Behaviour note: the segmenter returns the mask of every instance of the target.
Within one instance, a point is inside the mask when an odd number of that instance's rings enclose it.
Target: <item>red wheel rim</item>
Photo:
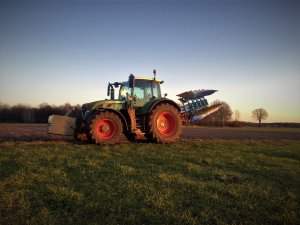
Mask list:
[[[176,120],[173,115],[167,112],[163,112],[158,116],[157,123],[157,128],[160,133],[165,136],[169,136],[173,134],[175,132],[176,128]]]
[[[113,137],[115,133],[116,129],[115,123],[112,120],[108,119],[101,119],[97,124],[97,133],[99,137],[105,139],[109,139]]]

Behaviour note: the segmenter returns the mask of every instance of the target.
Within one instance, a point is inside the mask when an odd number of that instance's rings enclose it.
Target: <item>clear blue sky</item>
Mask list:
[[[216,99],[227,101],[233,110],[239,109],[242,120],[252,121],[251,111],[262,106],[270,113],[267,122],[288,121],[300,122],[300,1],[283,0],[279,1],[171,1],[42,1],[1,1],[0,3],[0,102],[11,104],[23,103],[35,106],[43,102],[59,105],[68,102],[72,104],[83,103],[106,98],[106,88],[109,81],[126,81],[130,73],[145,76],[152,76],[152,70],[157,69],[159,78],[166,81],[162,87],[163,93],[167,92],[169,97],[176,100],[176,94],[189,90],[212,88],[220,91],[208,98],[209,102]]]

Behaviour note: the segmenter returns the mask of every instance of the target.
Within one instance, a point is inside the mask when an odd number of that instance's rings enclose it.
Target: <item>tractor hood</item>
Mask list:
[[[86,103],[82,105],[82,110],[87,110],[91,111],[95,110],[99,110],[103,108],[109,108],[117,110],[121,109],[125,101],[115,100],[99,100],[101,101],[96,101],[88,103]]]

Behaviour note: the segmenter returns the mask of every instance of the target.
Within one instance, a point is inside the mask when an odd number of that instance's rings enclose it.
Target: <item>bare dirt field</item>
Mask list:
[[[2,123],[0,125],[0,142],[7,141],[39,141],[62,141],[71,140],[74,138],[69,136],[51,135],[47,133],[47,124],[19,124],[11,123],[13,124],[7,123],[8,124]]]
[[[182,138],[193,139],[216,140],[220,139],[221,140],[300,140],[300,130],[296,128],[287,129],[275,128],[265,129],[267,128],[230,128],[226,127],[222,128],[200,127],[184,127],[183,130]]]
[[[191,139],[194,140],[300,140],[300,132],[296,130],[289,129],[287,130],[283,130],[279,128],[265,129],[254,128],[249,129],[245,128],[218,128],[196,127],[184,127],[183,130],[182,139],[187,140]],[[0,142],[12,141],[16,142],[39,141],[69,141],[73,140],[73,137],[69,136],[51,135],[47,133],[47,124],[6,124],[2,123],[0,126]]]

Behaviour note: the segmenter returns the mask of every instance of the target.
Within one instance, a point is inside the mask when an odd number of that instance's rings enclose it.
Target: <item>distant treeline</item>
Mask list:
[[[37,107],[32,107],[28,105],[20,104],[19,104],[12,106],[5,104],[0,104],[0,122],[9,123],[46,123],[48,122],[48,118],[49,116],[54,114],[59,115],[65,115],[69,112],[76,107],[80,107],[80,105],[72,105],[68,103],[66,103],[63,105],[58,106],[52,105],[50,105],[46,103],[42,103]]]
[[[48,123],[48,117],[54,114],[57,115],[65,115],[70,112],[75,108],[81,108],[80,104],[74,105],[67,103],[63,105],[58,106],[45,103],[40,104],[38,107],[32,107],[29,105],[19,104],[12,106],[5,104],[0,104],[0,123]],[[210,115],[205,118],[196,124],[201,126],[222,127],[224,126],[231,127],[258,126],[258,123],[240,121],[232,120],[232,112],[228,104],[224,103],[225,107],[217,112]],[[261,127],[300,127],[300,123],[261,123]]]

